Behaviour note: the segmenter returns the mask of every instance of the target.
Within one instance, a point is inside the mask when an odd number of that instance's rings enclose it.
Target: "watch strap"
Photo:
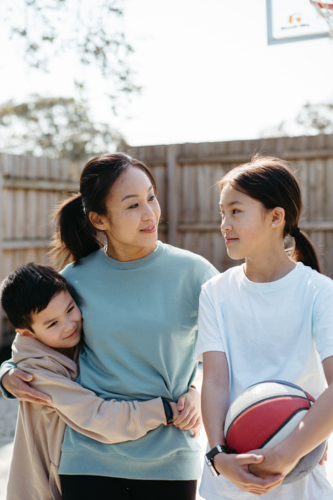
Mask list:
[[[220,475],[220,474],[215,467],[212,459],[218,454],[220,453],[224,453],[229,454],[229,450],[227,446],[223,445],[218,445],[211,450],[205,455],[205,459],[208,466],[213,476],[216,477]]]
[[[174,416],[172,408],[169,402],[169,401],[166,400],[162,398],[162,400],[164,408],[167,424],[167,426],[172,425],[174,421]]]

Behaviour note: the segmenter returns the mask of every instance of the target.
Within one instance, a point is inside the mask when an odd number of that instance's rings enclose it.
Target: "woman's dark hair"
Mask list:
[[[64,277],[58,273],[51,267],[30,263],[17,269],[8,275],[2,283],[0,288],[1,304],[9,319],[15,328],[25,328],[33,332],[32,317],[32,313],[38,313],[46,309],[52,298],[61,292],[69,289],[69,285]]]
[[[257,154],[252,158],[250,162],[235,168],[228,172],[222,179],[219,184],[220,193],[226,185],[230,185],[235,189],[246,194],[252,198],[260,201],[267,210],[271,210],[277,207],[283,208],[285,212],[285,218],[284,237],[290,234],[294,239],[295,243],[289,254],[294,261],[302,262],[306,265],[320,272],[321,272],[318,256],[315,248],[309,237],[299,230],[299,222],[302,211],[301,191],[297,181],[288,163],[280,159],[272,157],[264,157]]]
[[[111,189],[121,174],[130,166],[141,169],[147,176],[153,185],[155,194],[157,194],[156,184],[152,173],[144,163],[123,153],[111,153],[97,156],[90,160],[83,169],[80,179],[80,192],[63,201],[56,210],[55,217],[57,228],[52,245],[53,249],[54,260],[62,265],[73,260],[75,266],[80,259],[103,247],[99,237],[100,233],[89,220],[89,212],[93,211],[100,215],[106,215],[106,201]]]

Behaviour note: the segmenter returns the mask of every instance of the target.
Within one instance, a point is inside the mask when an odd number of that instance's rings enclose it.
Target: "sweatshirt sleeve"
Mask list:
[[[52,397],[52,405],[65,423],[78,432],[88,437],[106,444],[110,444],[139,439],[145,435],[162,424],[166,425],[166,418],[162,400],[158,398],[143,402],[132,402],[112,400],[108,401],[98,397],[94,393],[68,378],[63,372],[55,372],[53,366],[48,369],[31,365],[24,368],[33,375],[33,387],[48,394]]]
[[[3,387],[2,383],[2,379],[3,377],[8,371],[17,366],[12,359],[3,362],[0,368],[0,388],[2,393],[5,398],[10,399],[17,399]]]

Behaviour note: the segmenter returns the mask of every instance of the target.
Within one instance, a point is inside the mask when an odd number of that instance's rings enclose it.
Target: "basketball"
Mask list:
[[[226,444],[232,453],[246,453],[256,449],[272,448],[290,434],[304,417],[315,401],[313,397],[299,387],[291,383],[283,381],[266,381],[249,387],[240,394],[229,408],[225,423],[225,432]],[[325,441],[295,464],[288,472],[283,482],[287,484],[298,480],[307,475],[319,462],[324,454],[326,445]]]

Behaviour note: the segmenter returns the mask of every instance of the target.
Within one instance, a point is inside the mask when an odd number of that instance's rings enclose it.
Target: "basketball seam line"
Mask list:
[[[311,408],[313,403],[308,399],[310,398],[300,396],[292,395],[286,395],[288,396],[280,395],[276,395],[278,396],[274,396],[263,399],[259,401],[257,401],[249,406],[248,406],[234,418],[230,424],[227,432],[225,436],[226,440],[228,435],[231,427],[238,418],[244,413],[251,408],[255,406],[259,403],[260,403],[271,400],[280,398],[281,397],[287,397],[301,399],[307,400]]]
[[[288,418],[270,437],[258,448],[261,449],[270,441],[271,441],[274,436],[290,421],[295,415],[301,411],[305,410],[309,410],[309,408],[300,408],[297,410],[290,416]]]

